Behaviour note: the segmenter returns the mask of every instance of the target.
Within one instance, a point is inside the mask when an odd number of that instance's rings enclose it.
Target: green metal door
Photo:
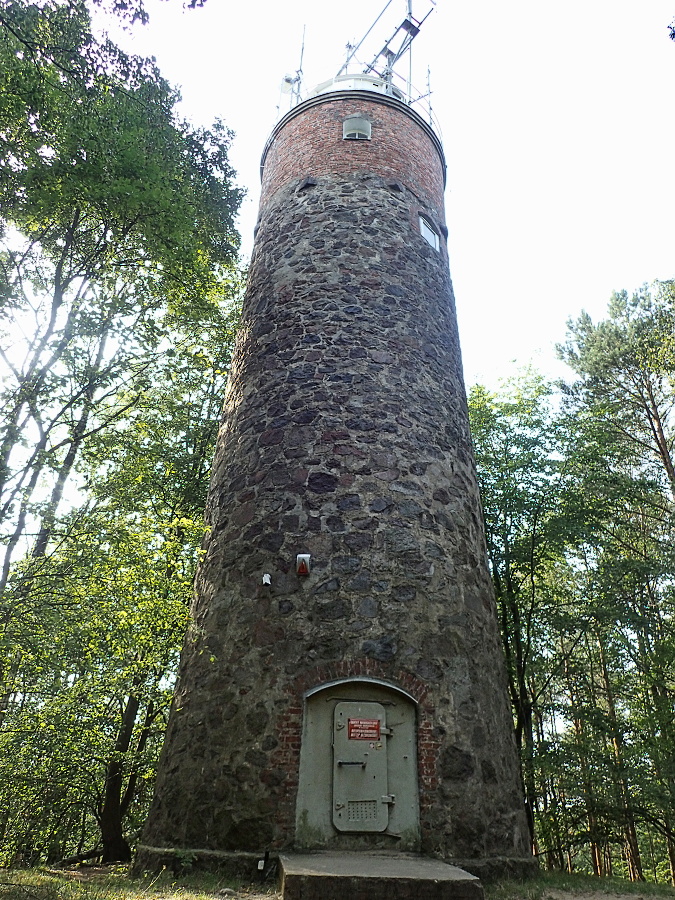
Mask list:
[[[336,704],[333,720],[333,823],[338,830],[352,832],[380,832],[387,829],[389,818],[389,805],[394,800],[388,793],[387,762],[387,740],[386,715],[384,706],[375,702],[344,701]]]

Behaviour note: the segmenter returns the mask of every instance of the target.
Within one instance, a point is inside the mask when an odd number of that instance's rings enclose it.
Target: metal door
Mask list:
[[[389,805],[395,799],[388,794],[387,761],[387,740],[386,715],[384,706],[375,702],[345,702],[336,703],[333,720],[333,822],[337,830],[355,832],[380,832],[387,829],[389,816]]]

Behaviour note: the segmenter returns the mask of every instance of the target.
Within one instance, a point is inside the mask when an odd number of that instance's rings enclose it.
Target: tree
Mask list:
[[[174,672],[186,621],[192,578],[204,531],[203,506],[236,321],[236,309],[228,309],[199,334],[186,335],[155,368],[153,381],[121,421],[88,441],[79,468],[90,484],[86,503],[57,521],[49,551],[38,560],[27,559],[35,586],[25,600],[22,618],[13,622],[11,645],[20,655],[15,691],[9,701],[4,730],[0,731],[0,828],[7,860],[19,854],[25,861],[98,853],[104,862],[130,858],[130,843],[143,822],[172,691]]]
[[[584,424],[585,433],[602,436],[594,442],[596,463],[585,474],[586,494],[602,498],[605,510],[592,552],[585,554],[580,595],[595,648],[580,665],[596,672],[594,712],[586,714],[598,723],[598,709],[602,710],[603,729],[609,754],[607,766],[616,789],[615,797],[607,800],[604,814],[609,827],[615,822],[623,831],[624,857],[631,879],[643,878],[640,840],[645,828],[660,835],[665,844],[671,880],[675,883],[673,816],[673,785],[672,724],[675,707],[675,648],[666,624],[672,616],[672,588],[675,571],[673,503],[675,499],[673,459],[675,386],[675,315],[673,283],[664,283],[640,290],[630,297],[625,292],[612,296],[608,318],[595,326],[586,314],[569,326],[569,336],[560,353],[577,373],[577,380],[565,389],[568,411]],[[654,851],[650,833],[649,851]]]
[[[0,742],[8,753],[0,787],[5,845],[29,859],[72,847],[72,834],[79,834],[80,850],[100,835],[106,860],[129,856],[122,820],[134,821],[135,800],[152,767],[201,529],[195,518],[195,498],[201,500],[215,422],[214,401],[227,369],[232,332],[230,306],[239,288],[233,220],[240,199],[227,158],[230,135],[219,122],[210,130],[196,130],[175,118],[176,95],[149,61],[125,55],[109,41],[94,40],[84,2],[6,0],[0,6],[0,273],[0,358],[4,366],[0,395],[0,536],[4,546],[0,575]],[[25,760],[30,747],[37,763],[20,771],[13,763]],[[160,424],[148,408],[149,398],[168,417]],[[141,4],[113,3],[133,17]],[[194,385],[198,375],[206,379],[198,401]]]
[[[515,720],[516,740],[521,752],[528,817],[533,840],[537,792],[534,769],[536,705],[545,682],[545,670],[536,659],[545,653],[549,638],[544,627],[551,598],[547,583],[548,568],[562,555],[579,526],[573,486],[566,463],[570,440],[552,406],[552,388],[532,372],[505,384],[500,395],[476,385],[469,394],[469,411],[485,521],[489,561],[495,587]]]
[[[668,875],[673,881],[673,715],[675,711],[675,648],[670,629],[675,569],[672,486],[667,463],[672,445],[671,411],[673,398],[671,291],[667,284],[652,298],[613,300],[608,320],[595,327],[586,316],[573,325],[565,349],[579,376],[563,389],[561,405],[552,404],[550,388],[535,377],[513,379],[497,394],[476,387],[469,398],[486,527],[488,550],[497,596],[534,847],[551,868],[586,868],[598,875],[622,872],[633,880]]]
[[[568,395],[577,397],[615,438],[632,447],[643,469],[666,481],[671,499],[675,501],[675,475],[673,418],[675,406],[675,282],[657,284],[652,292],[646,286],[629,297],[628,292],[614,293],[610,301],[608,318],[595,326],[586,312],[575,322],[568,323],[568,341],[559,347],[560,357],[578,374],[578,381],[567,389]]]
[[[201,322],[211,314],[231,276],[237,238],[231,225],[240,195],[230,185],[231,174],[226,155],[229,136],[219,124],[212,132],[196,131],[176,121],[172,109],[176,96],[151,65],[123,55],[108,43],[97,45],[90,33],[85,9],[80,3],[28,5],[15,2],[5,5],[0,56],[5,63],[0,118],[6,138],[0,160],[6,188],[1,198],[6,238],[1,254],[6,335],[0,352],[6,368],[0,422],[0,522],[5,534],[5,549],[0,576],[0,604],[17,552],[25,551],[27,530],[39,521],[31,552],[35,557],[44,553],[68,481],[87,437],[111,425],[141,390],[153,357],[164,352],[170,323]],[[17,325],[27,336],[17,342]],[[45,492],[39,485],[46,480],[52,486]],[[105,418],[95,412],[105,407]]]

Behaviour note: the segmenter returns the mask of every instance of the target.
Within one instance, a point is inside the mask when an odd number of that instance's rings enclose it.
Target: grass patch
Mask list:
[[[543,900],[550,891],[558,891],[566,893],[573,899],[575,895],[592,894],[609,894],[629,897],[637,895],[670,900],[675,900],[675,888],[667,884],[635,883],[619,878],[601,878],[582,874],[552,873],[546,872],[524,882],[516,881],[495,882],[485,885],[486,900]]]
[[[253,886],[234,879],[208,873],[202,873],[178,877],[165,870],[158,875],[134,879],[130,878],[126,866],[103,869],[43,870],[0,870],[0,900],[215,900],[225,900],[255,895],[274,894],[274,888],[260,885]]]
[[[125,866],[102,869],[86,867],[64,871],[40,869],[26,870],[0,869],[0,900],[238,900],[277,896],[274,885],[254,885],[220,875],[204,872],[177,877],[166,870],[156,876],[131,879]],[[616,895],[628,898],[639,896],[660,900],[675,900],[675,888],[665,884],[633,883],[617,878],[597,878],[580,874],[544,873],[524,882],[508,881],[485,884],[486,900],[544,900],[551,891],[560,891],[573,899],[584,895]]]

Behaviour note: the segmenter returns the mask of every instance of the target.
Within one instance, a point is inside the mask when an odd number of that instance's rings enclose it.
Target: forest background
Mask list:
[[[0,387],[0,837],[0,864],[31,864],[74,858],[128,859],[148,807],[203,530],[202,509],[236,324],[242,280],[234,218],[241,199],[228,158],[231,135],[221,123],[198,129],[179,119],[176,93],[148,60],[132,56],[93,32],[84,0],[3,0],[0,6],[0,211],[2,222],[0,305],[2,380]],[[675,523],[674,518],[675,284],[669,281],[612,296],[605,319],[596,323],[582,313],[562,336],[559,354],[573,373],[566,383],[551,383],[530,369],[495,390],[474,385],[469,400],[491,563],[501,620],[533,845],[545,867],[675,882]],[[128,19],[144,16],[135,0],[112,0],[113,13]]]

